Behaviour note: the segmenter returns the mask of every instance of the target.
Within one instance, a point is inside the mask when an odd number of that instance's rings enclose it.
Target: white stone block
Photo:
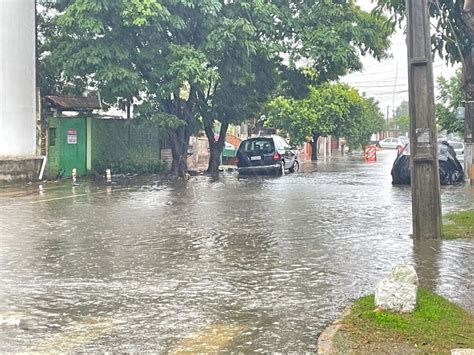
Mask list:
[[[415,285],[419,284],[417,273],[412,265],[408,265],[404,264],[406,265],[398,265],[393,268],[391,273],[389,277],[389,280],[394,282],[407,283]]]
[[[390,280],[382,280],[377,286],[375,292],[375,305],[385,310],[406,313],[414,311],[416,307],[417,297],[417,286],[409,283],[398,282],[394,282]]]
[[[459,348],[460,349],[452,349],[451,351],[451,355],[474,355],[474,349],[471,349],[467,348],[463,349]]]

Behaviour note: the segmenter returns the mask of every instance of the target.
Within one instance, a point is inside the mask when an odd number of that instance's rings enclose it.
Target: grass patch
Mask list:
[[[444,216],[442,233],[444,239],[470,238],[474,238],[474,210],[466,210],[468,211],[453,212],[448,214]]]
[[[389,312],[374,312],[374,295],[363,297],[354,304],[349,315],[342,320],[343,327],[349,334],[356,347],[360,347],[370,344],[378,343],[407,344],[412,348],[425,353],[449,353],[452,348],[474,348],[474,315],[441,297],[423,289],[419,289],[417,307],[415,312],[408,314],[401,314]]]

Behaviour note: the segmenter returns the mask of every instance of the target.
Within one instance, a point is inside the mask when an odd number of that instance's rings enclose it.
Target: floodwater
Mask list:
[[[233,173],[224,173],[218,182],[203,176],[193,177],[189,182],[170,184],[152,178],[126,185],[117,183],[111,187],[85,182],[74,188],[67,182],[0,190],[0,352],[172,352],[315,352],[318,335],[351,301],[374,290],[375,285],[398,263],[413,263],[423,284],[473,312],[474,240],[464,240],[414,244],[411,238],[411,200],[409,187],[391,186],[390,168],[395,156],[395,151],[380,152],[377,163],[363,163],[361,156],[334,157],[330,162],[307,166],[305,172],[278,177],[239,178]],[[465,185],[442,187],[442,205],[444,211],[474,207],[474,188]]]

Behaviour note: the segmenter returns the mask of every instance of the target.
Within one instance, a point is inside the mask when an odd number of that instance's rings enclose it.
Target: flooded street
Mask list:
[[[0,190],[0,352],[50,351],[73,352],[178,352],[189,351],[263,352],[316,351],[317,335],[353,300],[374,290],[375,285],[398,263],[414,263],[423,284],[474,312],[474,240],[460,240],[414,245],[411,236],[411,188],[391,186],[390,171],[396,151],[383,151],[376,163],[364,164],[360,155],[336,157],[329,163],[306,167],[305,172],[278,177],[238,178],[235,173],[225,172],[217,183],[204,176],[194,177],[186,183],[169,184],[151,180],[126,186],[116,183],[112,188],[88,182],[74,188],[68,183]],[[442,187],[442,212],[474,207],[474,188],[466,185]]]

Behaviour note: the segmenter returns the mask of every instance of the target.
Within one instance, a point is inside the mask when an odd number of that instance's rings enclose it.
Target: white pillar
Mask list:
[[[325,137],[323,137],[323,159],[325,163],[327,159],[327,138]]]
[[[0,156],[17,157],[34,156],[36,148],[36,70],[35,0],[0,0]]]
[[[332,155],[332,137],[330,134],[328,137],[328,155],[330,159]]]

